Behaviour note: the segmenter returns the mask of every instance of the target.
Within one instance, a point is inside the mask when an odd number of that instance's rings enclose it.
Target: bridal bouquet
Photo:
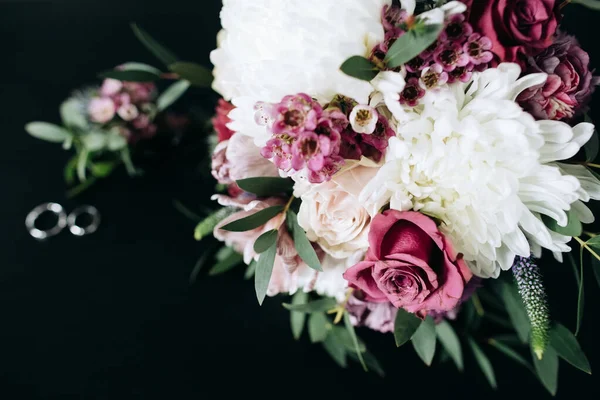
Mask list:
[[[437,353],[463,369],[463,346],[470,349],[492,387],[496,385],[493,366],[485,354],[489,345],[532,370],[551,393],[556,393],[559,357],[589,374],[591,368],[572,331],[550,318],[543,281],[544,259],[552,255],[561,262],[578,242],[582,260],[584,251],[591,253],[598,274],[600,237],[581,228],[595,219],[586,202],[600,199],[600,182],[593,163],[598,151],[598,139],[585,111],[598,80],[591,71],[589,58],[576,39],[559,28],[565,3],[554,0],[473,0],[457,1],[321,0],[225,0],[221,15],[223,29],[210,59],[215,64],[213,89],[222,95],[213,123],[218,143],[212,155],[212,173],[219,184],[213,198],[221,207],[195,228],[197,240],[211,233],[226,246],[217,253],[212,275],[243,263],[254,280],[258,302],[279,294],[294,296],[283,305],[290,310],[293,334],[300,338],[306,319],[310,341],[319,343],[343,367],[349,357],[380,373],[382,368],[356,333],[355,326],[393,334],[398,347],[410,341],[420,358],[429,366]],[[482,339],[476,332],[483,324],[500,334]],[[581,275],[577,332],[581,321],[583,282]]]

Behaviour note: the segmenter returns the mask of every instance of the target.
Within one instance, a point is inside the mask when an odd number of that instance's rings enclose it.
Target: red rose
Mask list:
[[[546,48],[552,43],[552,38],[557,29],[559,16],[559,3],[555,0],[464,0],[470,11],[469,21],[477,32],[491,39],[493,44],[492,50],[496,57],[496,62],[516,62],[524,66],[524,55],[533,55]]]
[[[382,303],[391,302],[396,308],[402,308],[423,317],[429,312],[440,312],[453,310],[461,299],[466,283],[471,279],[472,274],[461,257],[455,253],[450,243],[439,230],[435,222],[427,216],[417,212],[402,212],[394,210],[389,210],[373,218],[369,238],[370,247],[365,260],[350,268],[344,274],[344,278],[349,281],[351,287],[362,290],[366,301]]]

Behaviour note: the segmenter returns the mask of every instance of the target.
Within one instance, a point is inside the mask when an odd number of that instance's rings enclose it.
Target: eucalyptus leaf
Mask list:
[[[91,152],[96,152],[102,150],[107,144],[107,136],[105,133],[97,131],[93,131],[81,136],[81,142],[87,151]]]
[[[517,352],[513,349],[507,345],[501,342],[494,339],[491,339],[487,341],[490,345],[494,347],[505,355],[522,365],[531,371],[535,373],[532,366]]]
[[[73,185],[75,181],[76,171],[77,166],[78,156],[76,153],[73,157],[71,157],[65,166],[64,171],[64,177],[65,183],[69,186]]]
[[[335,299],[331,298],[323,298],[304,304],[292,304],[282,303],[283,307],[291,311],[295,311],[309,314],[316,312],[328,311],[336,307],[337,303]]]
[[[231,215],[237,211],[235,207],[224,207],[214,212],[207,217],[199,223],[195,228],[194,232],[194,236],[195,240],[199,241],[209,235],[212,235],[215,228],[219,222]]]
[[[366,347],[363,341],[357,337],[357,341],[358,347],[356,345],[352,336],[347,327],[343,328],[340,326],[333,326],[330,334],[335,336],[337,341],[343,344],[346,348],[349,353],[362,352],[366,351]]]
[[[323,342],[326,338],[331,327],[331,325],[327,318],[323,312],[316,312],[309,315],[308,326],[309,337],[312,343],[316,343]]]
[[[108,78],[117,80],[121,81],[134,82],[152,82],[156,81],[160,79],[160,74],[148,70],[142,69],[139,70],[135,69],[115,69],[109,70],[99,73],[101,78]]]
[[[492,388],[497,389],[497,384],[492,364],[489,359],[483,351],[475,341],[469,336],[468,341],[470,347],[478,364],[486,378],[492,387]]]
[[[416,352],[423,362],[428,366],[430,366],[435,354],[437,338],[436,337],[435,322],[431,316],[427,316],[412,337],[411,341]]]
[[[65,141],[72,136],[71,132],[64,128],[50,123],[42,122],[32,122],[25,125],[25,130],[32,136],[39,139],[44,140],[49,142],[60,143]]]
[[[290,311],[290,320],[291,328],[293,336],[296,340],[300,339],[304,326],[306,317],[305,313],[294,311]],[[299,290],[292,296],[292,305],[302,305],[307,303],[308,297],[308,293],[301,290]]]
[[[276,243],[278,235],[278,230],[274,229],[275,230],[270,230],[264,233],[255,240],[254,246],[255,253],[260,254],[264,252],[269,248]]]
[[[89,153],[87,149],[83,148],[79,153],[77,163],[77,173],[78,179],[82,182],[86,180],[86,172],[87,164],[89,156]]]
[[[341,71],[350,76],[358,79],[366,81],[370,81],[376,77],[379,72],[379,70],[376,65],[366,58],[361,56],[352,56],[345,61],[340,67]]]
[[[600,11],[600,1],[596,0],[571,0],[571,2],[576,4],[580,4],[593,10],[595,10]]]
[[[222,274],[232,269],[243,262],[243,256],[232,249],[228,247],[224,247],[228,253],[221,256],[221,260],[210,269],[208,273],[209,276],[214,276]]]
[[[64,125],[72,129],[85,130],[88,128],[89,124],[85,116],[83,107],[80,101],[76,99],[71,98],[63,102],[60,107],[60,111],[61,119]]]
[[[252,230],[257,228],[263,225],[276,216],[282,212],[284,208],[283,206],[274,206],[259,211],[249,216],[232,222],[220,228],[226,231],[238,232],[242,232]]]
[[[248,266],[246,270],[244,275],[244,279],[248,280],[254,277],[256,269],[256,261],[254,260],[252,260],[250,264]]]
[[[464,370],[463,369],[463,358],[461,345],[457,335],[451,325],[445,320],[444,320],[436,325],[436,333],[439,340],[442,345],[449,354],[460,371]]]
[[[292,229],[292,234],[296,251],[302,260],[311,268],[318,271],[323,271],[320,261],[311,243],[308,239],[304,230],[298,223],[296,214],[293,210],[288,210],[287,215],[288,222]]]
[[[515,329],[519,337],[523,343],[527,343],[529,339],[529,335],[531,330],[531,324],[523,303],[515,285],[502,282],[500,290],[504,302],[506,306],[506,310]]]
[[[572,365],[586,373],[591,374],[591,368],[588,360],[581,348],[576,338],[567,328],[562,325],[557,323],[550,331],[550,344],[559,356]]]
[[[381,378],[385,377],[385,372],[383,368],[379,362],[373,354],[368,351],[361,353],[365,363],[369,369],[375,371]],[[347,355],[353,359],[360,362],[359,358],[357,353],[353,352],[348,352]]]
[[[568,219],[567,224],[565,227],[560,226],[557,221],[550,217],[545,215],[542,216],[542,219],[547,228],[553,231],[562,235],[574,237],[578,237],[582,234],[583,228],[581,223],[577,216],[576,212],[571,208],[571,210],[566,211]]]
[[[171,51],[167,49],[162,45],[154,39],[144,30],[138,26],[134,22],[131,27],[135,35],[146,48],[151,52],[162,62],[166,65],[170,65],[178,61],[178,58]]]
[[[117,151],[127,147],[127,139],[116,130],[111,130],[106,136],[106,145],[109,151]]]
[[[394,328],[394,333],[395,341],[398,348],[410,340],[418,329],[422,322],[421,320],[413,314],[401,308],[397,312]]]
[[[279,195],[283,193],[291,193],[294,185],[294,181],[288,178],[270,177],[255,177],[251,178],[247,178],[236,181],[237,185],[244,191],[255,194],[260,197],[266,197],[275,195]]]
[[[395,68],[407,63],[425,50],[436,41],[443,29],[444,24],[425,24],[422,29],[414,29],[410,30],[398,38],[389,49],[385,59],[388,68]]]
[[[354,350],[357,355],[360,362],[365,372],[368,372],[368,368],[363,357],[362,353],[364,350],[364,345],[362,349],[360,344],[353,325],[352,324],[348,312],[344,312],[344,322],[347,330],[352,340],[354,346]]]
[[[270,248],[260,255],[259,259],[256,265],[255,278],[255,290],[259,304],[262,305],[267,292],[273,269],[277,248],[276,244],[273,244]]]
[[[346,349],[343,344],[338,342],[333,335],[328,335],[324,342],[322,343],[324,348],[337,364],[343,368],[347,368]]]
[[[208,69],[200,65],[189,62],[175,62],[168,66],[169,70],[178,74],[180,78],[188,81],[193,86],[206,88],[211,86],[213,78],[212,72]]]
[[[125,147],[120,150],[120,153],[121,159],[124,165],[129,176],[135,176],[139,174],[138,170],[135,167],[131,158],[131,155],[128,147]]]
[[[599,236],[595,236],[586,241],[586,244],[596,250],[600,250],[600,234]]]
[[[546,389],[550,392],[552,396],[556,395],[558,383],[558,375],[559,361],[557,353],[552,347],[548,347],[545,351],[542,359],[541,360],[532,352],[533,363],[538,377]]]
[[[188,90],[190,86],[190,82],[186,80],[179,80],[171,85],[158,97],[157,102],[157,111],[159,112],[163,111],[173,104]]]

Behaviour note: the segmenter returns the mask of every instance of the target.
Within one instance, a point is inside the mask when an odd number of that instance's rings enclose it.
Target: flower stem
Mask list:
[[[333,322],[334,324],[338,324],[341,320],[346,310],[346,306],[354,290],[353,288],[349,288],[346,295],[345,300],[340,304],[339,304],[334,308],[328,311],[327,310],[327,314],[336,314],[336,315]]]
[[[590,163],[586,163],[588,162],[582,164],[584,164],[584,165],[589,167],[598,168],[600,169],[600,164]]]
[[[600,261],[600,255],[597,254],[591,247],[587,245],[588,244],[578,237],[574,237],[574,238],[580,245],[591,253],[594,257]]]
[[[473,293],[472,298],[473,304],[478,315],[480,316],[484,316],[485,312],[485,311],[477,293]]]

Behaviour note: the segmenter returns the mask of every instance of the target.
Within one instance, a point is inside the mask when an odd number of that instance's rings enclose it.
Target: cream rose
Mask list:
[[[358,194],[366,181],[376,173],[377,169],[357,165],[335,175],[331,181],[317,185],[304,186],[304,190],[300,197],[302,201],[298,216],[298,221],[301,227],[305,229],[309,240],[318,243],[325,252],[338,259],[349,257],[359,251],[365,251],[368,247],[368,235],[372,214],[358,202]]]

